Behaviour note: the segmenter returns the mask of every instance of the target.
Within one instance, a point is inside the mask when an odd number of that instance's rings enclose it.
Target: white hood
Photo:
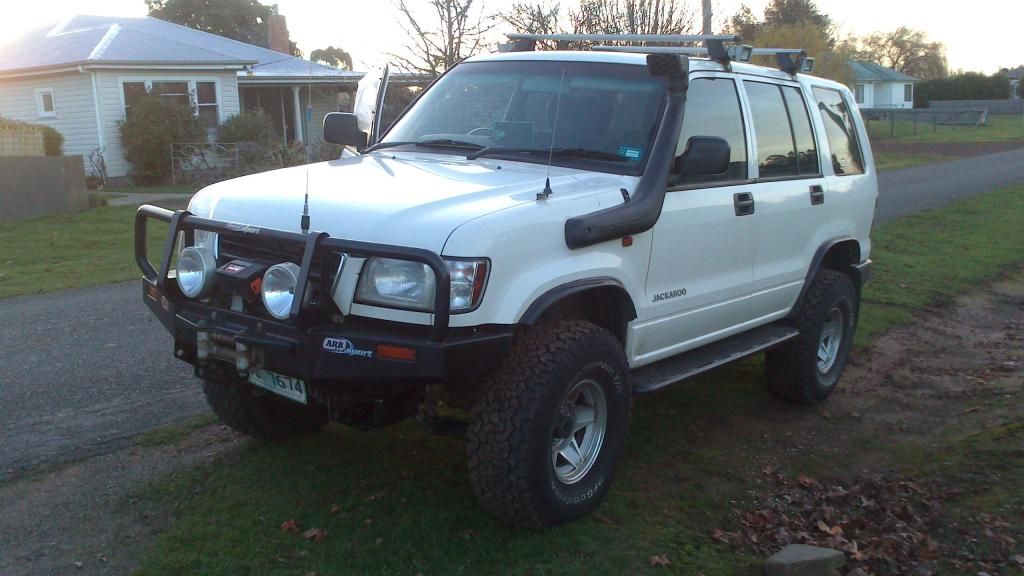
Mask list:
[[[332,237],[429,249],[440,253],[451,231],[469,220],[521,204],[535,202],[537,193],[543,189],[548,170],[547,166],[486,160],[468,161],[458,156],[416,153],[377,153],[252,175],[214,184],[198,192],[191,201],[189,210],[198,216],[261,227],[298,232],[308,179],[310,230],[326,232]],[[616,189],[622,177],[557,167],[551,167],[551,188],[558,194]]]

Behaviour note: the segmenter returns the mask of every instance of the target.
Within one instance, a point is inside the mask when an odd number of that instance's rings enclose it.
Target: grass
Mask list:
[[[904,154],[887,152],[883,153],[880,151],[875,153],[875,163],[876,169],[880,171],[906,168],[920,165],[931,164],[952,159],[952,157],[932,154]]]
[[[761,390],[761,360],[754,359],[635,401],[631,433],[615,487],[595,515],[542,534],[512,530],[489,517],[476,505],[466,477],[462,441],[428,435],[411,424],[365,433],[334,426],[318,437],[277,445],[255,445],[213,464],[149,487],[144,497],[175,504],[176,520],[144,558],[138,574],[395,574],[587,574],[660,573],[726,575],[759,573],[759,560],[721,547],[709,538],[709,530],[734,522],[731,511],[758,489],[760,459],[787,441],[780,432],[753,435],[741,425],[748,415],[788,410]],[[906,321],[927,305],[944,300],[1024,259],[1024,185],[881,225],[874,231],[875,276],[866,291],[858,343],[865,346],[887,328]],[[280,529],[285,520],[328,530],[328,539],[316,544]],[[651,568],[649,557],[666,553],[673,565]],[[796,455],[791,459],[812,467],[814,455]],[[995,490],[987,499],[999,502],[1011,497]],[[997,446],[997,440],[977,438],[964,441]],[[1020,438],[1015,428],[1006,437]]]
[[[217,422],[217,418],[212,414],[207,414],[194,417],[182,423],[165,426],[151,430],[135,438],[135,443],[142,446],[159,446],[173,443],[187,436],[194,431],[208,426]]]
[[[110,193],[129,194],[137,194],[139,193],[152,194],[177,193],[182,194],[193,194],[199,189],[199,185],[159,185],[157,186],[135,187],[109,187],[102,190],[102,192]]]
[[[45,293],[64,289],[85,287],[138,278],[142,275],[135,264],[133,254],[133,225],[136,207],[102,207],[79,213],[51,215],[29,220],[0,223],[0,298],[19,295]],[[167,232],[167,224],[150,220],[148,253],[154,262],[158,260]]]
[[[888,121],[873,121],[868,123],[869,136],[874,140],[890,142],[927,143],[974,143],[1019,141],[1024,140],[1024,120],[1019,116],[989,115],[987,125],[977,126],[933,126],[920,121],[917,125],[915,134],[914,122],[896,121],[894,134],[890,137],[890,125]]]

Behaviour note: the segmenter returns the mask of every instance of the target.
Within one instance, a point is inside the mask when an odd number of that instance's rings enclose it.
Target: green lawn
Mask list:
[[[1019,116],[989,115],[987,125],[977,126],[933,126],[922,121],[917,124],[916,135],[913,121],[896,121],[894,134],[890,137],[890,123],[884,120],[868,122],[869,135],[872,139],[889,142],[894,141],[913,143],[974,143],[1020,141],[1024,140],[1024,120]]]
[[[52,215],[29,220],[0,223],[0,298],[17,295],[41,293],[139,278],[141,274],[135,264],[133,254],[133,225],[136,207],[102,207],[79,213]],[[150,220],[149,255],[154,262],[159,260],[161,247],[166,239],[167,227],[165,223]]]
[[[332,425],[319,437],[277,445],[253,445],[215,463],[150,487],[141,497],[160,500],[175,511],[174,527],[162,534],[143,561],[139,574],[256,574],[265,575],[344,574],[608,574],[663,573],[720,575],[759,574],[759,560],[724,548],[709,537],[710,529],[735,522],[731,511],[761,486],[758,458],[762,452],[783,450],[771,438],[732,432],[753,414],[783,409],[760,388],[761,360],[754,359],[635,401],[630,439],[616,484],[598,512],[578,522],[542,534],[512,530],[488,516],[476,505],[466,477],[462,441],[429,435],[410,424],[364,433]],[[1024,259],[1024,186],[1019,186],[878,226],[874,234],[875,275],[864,296],[859,343],[866,346],[885,329],[908,319],[925,305],[946,300]],[[281,523],[294,519],[302,529],[318,527],[329,531],[326,540],[317,544],[281,530]],[[666,553],[673,565],[651,568],[649,557]],[[707,436],[709,426],[721,433]]]
[[[931,154],[906,154],[884,153],[880,151],[875,151],[875,165],[877,170],[881,171],[898,169],[940,162],[952,159],[951,157]]]

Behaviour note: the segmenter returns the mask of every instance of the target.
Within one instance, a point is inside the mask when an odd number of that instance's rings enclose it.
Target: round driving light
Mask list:
[[[188,298],[197,298],[207,293],[212,286],[216,264],[212,254],[205,250],[192,246],[183,249],[179,256],[176,271],[177,282],[182,293]]]
[[[300,271],[299,266],[291,262],[274,265],[265,272],[262,282],[262,300],[267,310],[273,317],[283,320],[288,318],[291,310]]]

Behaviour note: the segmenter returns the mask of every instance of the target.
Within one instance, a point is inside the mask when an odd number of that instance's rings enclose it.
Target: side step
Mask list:
[[[768,324],[657,362],[632,371],[633,389],[634,394],[644,394],[652,392],[671,384],[690,378],[728,363],[770,348],[797,336],[800,332],[793,327],[776,324]]]

